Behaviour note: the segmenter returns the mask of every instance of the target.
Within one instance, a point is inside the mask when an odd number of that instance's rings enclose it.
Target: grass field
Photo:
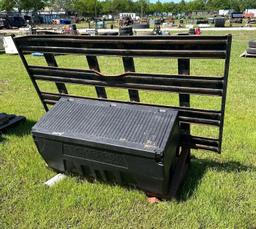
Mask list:
[[[5,228],[235,228],[256,228],[256,222],[256,59],[239,58],[240,54],[246,49],[248,40],[256,37],[255,32],[234,32],[232,55],[228,92],[224,134],[223,151],[221,155],[202,151],[193,151],[194,158],[191,163],[190,169],[177,201],[164,201],[157,204],[149,204],[143,192],[100,183],[90,183],[75,177],[69,177],[52,188],[47,188],[42,184],[56,173],[47,169],[34,144],[30,133],[31,127],[45,113],[18,56],[0,55],[0,112],[14,113],[26,116],[27,121],[1,137],[0,150],[0,229]],[[170,60],[156,61],[150,60],[142,62],[139,70],[162,72],[176,72],[177,63]],[[192,73],[220,73],[224,65],[215,61],[192,61]],[[173,95],[150,94],[145,92],[142,95],[142,100],[148,102],[156,101],[165,104],[178,102],[178,97]],[[59,56],[58,61],[64,66],[87,67],[83,56],[73,56],[68,63],[67,57]],[[117,64],[111,63],[109,58],[100,58],[103,72],[117,73],[121,68],[121,61],[116,58]],[[193,97],[192,104],[196,107],[203,103],[211,108],[217,106],[217,101],[200,97]],[[109,90],[111,97],[128,98],[127,93],[121,90]],[[214,129],[202,130],[194,126],[193,131],[212,135],[216,134]],[[43,60],[39,57],[26,56],[29,61],[38,64]],[[80,93],[95,95],[93,88],[85,87]],[[50,85],[40,85],[52,90],[56,90]],[[76,87],[70,86],[70,90],[78,91]]]

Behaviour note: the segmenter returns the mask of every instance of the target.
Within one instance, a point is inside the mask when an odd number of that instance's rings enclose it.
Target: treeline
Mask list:
[[[256,8],[256,0],[199,0],[185,1],[183,0],[178,3],[170,2],[172,1],[163,3],[159,1],[152,3],[148,0],[139,0],[135,1],[129,0],[107,0],[103,1],[95,0],[0,0],[0,9],[3,10],[10,11],[14,8],[21,10],[31,10],[36,11],[48,6],[54,9],[59,9],[61,8],[67,11],[76,11],[79,15],[90,16],[104,14],[113,14],[121,12],[134,12],[140,14],[147,15],[156,13],[160,14],[169,12],[174,14],[183,13],[188,13],[194,11],[216,11],[220,9],[233,9],[236,11],[243,11],[246,9]]]

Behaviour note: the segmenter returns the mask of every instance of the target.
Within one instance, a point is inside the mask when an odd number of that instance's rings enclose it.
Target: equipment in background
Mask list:
[[[124,27],[120,27],[119,30],[119,35],[121,36],[125,36],[129,35],[132,36],[133,34],[133,30],[132,26],[122,26]]]
[[[106,29],[106,24],[105,20],[101,20],[97,19],[99,20],[95,20],[95,28],[96,30],[101,29]]]
[[[67,34],[78,35],[79,33],[77,29],[76,24],[70,24],[72,25],[68,25],[64,26],[63,30],[63,34]]]
[[[9,29],[14,28],[18,28],[26,26],[26,22],[25,19],[18,14],[12,14],[0,13],[0,29],[3,28]]]
[[[225,27],[225,18],[223,17],[217,17],[214,19],[214,23],[215,27]]]
[[[201,31],[200,27],[196,27],[195,30],[195,35],[199,35],[197,36],[201,35]]]
[[[123,19],[119,21],[119,35],[121,36],[125,36],[127,35],[132,36],[133,34],[133,26],[132,28],[133,23],[133,19],[131,18],[132,17],[126,16],[122,18]]]
[[[162,21],[161,19],[156,19],[154,22],[154,26],[153,33],[157,35],[162,35],[161,27]]]
[[[248,48],[239,56],[241,57],[256,58],[256,40],[252,40],[248,42]]]
[[[241,24],[243,21],[244,16],[243,12],[234,12],[230,14],[230,22],[232,26],[232,23],[237,23]]]

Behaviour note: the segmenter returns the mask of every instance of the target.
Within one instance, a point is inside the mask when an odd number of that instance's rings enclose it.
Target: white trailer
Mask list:
[[[245,16],[256,17],[256,9],[246,9],[244,13]]]
[[[136,19],[136,13],[120,13],[119,16],[120,19],[123,19],[125,17],[129,17],[134,20]]]

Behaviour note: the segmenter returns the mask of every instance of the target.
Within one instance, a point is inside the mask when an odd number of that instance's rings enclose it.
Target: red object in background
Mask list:
[[[148,196],[147,201],[152,204],[160,202],[161,200],[156,197],[149,197]]]
[[[252,18],[256,16],[254,13],[245,13],[244,16],[246,18]]]
[[[201,31],[199,27],[195,29],[195,35],[201,35]]]

